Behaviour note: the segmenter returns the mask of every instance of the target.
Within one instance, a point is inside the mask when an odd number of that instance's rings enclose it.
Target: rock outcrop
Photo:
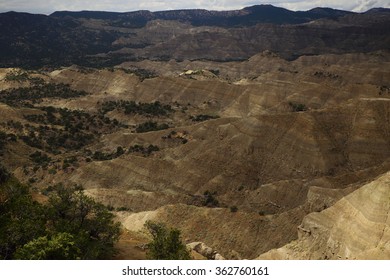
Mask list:
[[[272,250],[260,256],[259,259],[390,259],[390,171],[374,181],[364,186],[347,196],[341,199],[333,206],[319,213],[311,213],[304,218],[302,223],[298,228],[299,239],[288,244],[281,248]]]
[[[187,244],[187,247],[192,250],[198,253],[206,258],[210,260],[225,260],[225,258],[215,250],[208,246],[202,242],[194,242]]]

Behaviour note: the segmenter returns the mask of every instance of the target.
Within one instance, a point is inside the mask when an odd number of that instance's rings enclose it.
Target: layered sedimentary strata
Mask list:
[[[279,249],[272,250],[260,256],[261,259],[390,259],[390,173],[388,172],[377,179],[341,199],[333,206],[321,212],[315,212],[308,215],[304,218],[302,224],[298,227],[299,239],[290,243]]]

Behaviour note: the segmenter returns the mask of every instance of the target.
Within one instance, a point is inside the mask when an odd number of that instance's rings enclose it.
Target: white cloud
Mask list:
[[[272,4],[276,6],[284,7],[293,10],[307,10],[316,7],[329,7],[338,9],[351,10],[359,12],[367,10],[374,7],[384,7],[389,8],[390,4],[389,0],[352,0],[348,1],[338,0],[315,0],[311,1],[295,0],[272,0],[268,1],[260,0],[196,0],[191,1],[175,0],[152,0],[148,1],[134,0],[96,0],[92,1],[72,0],[1,0],[0,5],[0,12],[10,11],[11,10],[35,13],[44,13],[48,14],[58,10],[70,10],[74,11],[87,10],[94,10],[117,11],[121,12],[138,10],[143,9],[155,11],[159,10],[182,9],[189,8],[221,10],[239,9],[248,6],[259,4]]]
[[[278,1],[272,1],[275,5],[287,8],[293,10],[306,10],[311,9],[315,7],[329,7],[337,9],[348,10],[356,12],[363,12],[375,7],[381,7],[390,8],[390,2],[387,0],[357,0],[351,1],[329,0],[323,1],[323,0],[301,1],[303,0],[287,1],[280,0]]]

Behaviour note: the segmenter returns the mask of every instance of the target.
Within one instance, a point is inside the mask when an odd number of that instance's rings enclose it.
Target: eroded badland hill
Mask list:
[[[144,254],[138,245],[145,242],[142,232],[145,220],[157,220],[180,229],[186,242],[203,242],[226,258],[353,259],[375,258],[386,259],[390,257],[389,215],[390,199],[390,91],[389,14],[387,10],[374,10],[361,15],[332,10],[313,10],[305,16],[291,12],[289,22],[251,22],[251,15],[261,12],[253,8],[215,15],[202,11],[196,17],[188,11],[183,20],[183,13],[89,14],[58,13],[39,19],[37,25],[55,28],[48,21],[59,24],[50,34],[56,42],[75,43],[78,37],[80,45],[59,54],[58,61],[63,67],[54,66],[51,49],[44,55],[44,68],[31,70],[43,58],[29,56],[40,43],[34,40],[28,48],[24,45],[31,33],[27,32],[17,38],[3,31],[2,35],[20,43],[0,60],[3,66],[12,67],[0,69],[0,142],[1,162],[22,181],[31,184],[34,193],[45,196],[56,183],[84,185],[85,193],[110,207],[127,232],[119,244],[122,248],[121,258],[143,258]],[[34,17],[30,15],[2,14],[0,25],[10,22],[3,17]],[[84,54],[92,42],[96,42],[96,54]],[[95,32],[95,41],[83,35]],[[75,56],[84,62],[76,66]],[[30,70],[19,68],[25,63]],[[74,41],[68,34],[76,34]],[[102,66],[107,61],[114,65]]]

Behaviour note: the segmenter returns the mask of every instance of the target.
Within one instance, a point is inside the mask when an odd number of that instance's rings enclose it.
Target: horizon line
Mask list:
[[[249,8],[253,7],[266,6],[281,9],[287,10],[293,12],[307,12],[316,9],[331,9],[331,10],[347,12],[358,14],[363,14],[371,10],[378,9],[390,9],[390,8],[380,7],[373,7],[365,11],[357,12],[353,11],[334,8],[323,6],[318,6],[310,9],[304,10],[294,10],[282,7],[269,4],[261,4],[257,5],[245,6],[238,9],[219,9],[193,8],[172,9],[160,10],[152,10],[144,9],[123,11],[105,10],[56,10],[50,13],[44,13],[23,11],[13,10],[4,11],[0,11],[0,14],[5,13],[23,13],[37,15],[42,15],[49,16],[55,13],[60,12],[69,12],[73,13],[90,12],[113,13],[124,14],[128,13],[145,12],[156,13],[160,12],[179,11],[200,11],[219,12],[240,11]]]

